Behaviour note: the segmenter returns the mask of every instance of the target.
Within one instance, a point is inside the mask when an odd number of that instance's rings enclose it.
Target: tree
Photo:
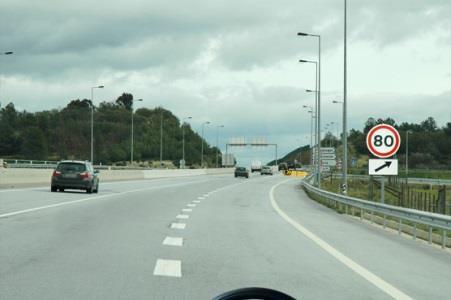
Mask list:
[[[428,117],[425,121],[421,122],[421,127],[423,131],[429,132],[433,132],[437,131],[437,126],[436,122],[433,117]]]
[[[47,145],[45,138],[42,132],[39,128],[35,127],[30,127],[25,130],[23,139],[23,143],[21,149],[21,153],[24,158],[31,159],[38,159],[43,160],[47,159],[48,152]]]
[[[122,95],[117,98],[116,103],[118,105],[121,107],[125,108],[126,110],[130,111],[132,110],[133,102],[133,95],[129,93],[123,93]]]

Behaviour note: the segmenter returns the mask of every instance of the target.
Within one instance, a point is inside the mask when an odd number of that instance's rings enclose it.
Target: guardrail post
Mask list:
[[[384,213],[383,218],[383,228],[386,229],[386,216]]]
[[[372,225],[374,222],[374,213],[375,212],[371,211],[371,216],[370,221]]]
[[[428,243],[431,244],[432,244],[432,226],[429,226],[428,235]]]
[[[444,230],[442,232],[442,249],[445,249],[446,248],[447,240],[447,232],[448,231]]]
[[[363,209],[360,209],[360,220],[363,220]]]
[[[398,233],[400,236],[402,229],[401,231],[402,227],[401,229],[402,225],[402,220],[400,217],[398,224]]]
[[[413,235],[413,239],[416,240],[417,234],[417,223],[414,223]]]
[[[351,206],[351,213],[353,217],[355,213],[354,211],[354,207],[352,206]]]
[[[345,214],[348,214],[348,206],[349,205],[345,204]]]

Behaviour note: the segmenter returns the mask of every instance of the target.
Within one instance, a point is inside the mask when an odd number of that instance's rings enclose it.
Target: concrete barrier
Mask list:
[[[128,180],[149,179],[171,177],[195,176],[206,175],[233,174],[233,168],[223,168],[221,169],[163,169],[135,170],[101,170],[99,174],[101,182]],[[8,188],[27,187],[49,185],[53,170],[49,169],[33,169],[11,168],[0,168],[0,188]]]

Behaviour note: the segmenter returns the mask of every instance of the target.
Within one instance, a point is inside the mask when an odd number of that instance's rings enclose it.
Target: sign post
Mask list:
[[[398,159],[389,159],[396,154],[400,146],[400,136],[397,130],[393,126],[386,124],[379,124],[370,129],[366,137],[366,144],[369,151],[375,156],[380,159],[369,159],[368,166],[368,173],[370,176],[375,175],[381,176],[385,175],[398,175]],[[384,190],[384,178],[381,177],[381,202],[385,203]]]

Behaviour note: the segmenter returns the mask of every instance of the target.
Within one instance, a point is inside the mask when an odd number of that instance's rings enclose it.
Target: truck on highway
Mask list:
[[[260,161],[254,160],[253,162],[252,160],[251,167],[251,172],[260,172],[262,167],[262,162]]]

